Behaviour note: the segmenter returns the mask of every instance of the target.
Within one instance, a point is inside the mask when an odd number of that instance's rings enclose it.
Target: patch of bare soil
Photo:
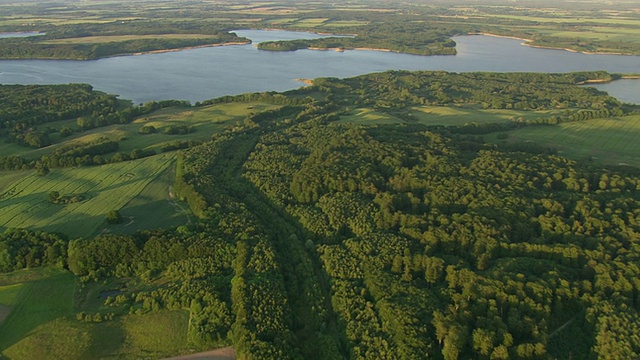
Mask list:
[[[179,356],[165,359],[163,360],[235,360],[236,356],[235,351],[233,347],[225,347],[227,348],[222,348],[204,352],[186,355]]]

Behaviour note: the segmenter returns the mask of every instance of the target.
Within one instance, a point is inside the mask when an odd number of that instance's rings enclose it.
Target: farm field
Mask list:
[[[0,216],[0,229],[13,228],[26,228],[51,232],[61,232],[73,238],[92,235],[105,222],[105,214],[111,210],[118,210],[139,194],[147,185],[173,163],[174,154],[163,154],[137,160],[94,167],[67,169],[56,169],[46,176],[41,176],[31,172],[7,187],[0,196],[0,206],[3,210]],[[77,196],[81,201],[62,205],[52,203],[47,199],[50,191],[58,191],[61,196]]]
[[[404,123],[401,119],[382,112],[379,112],[373,109],[369,108],[359,108],[353,110],[347,115],[341,115],[338,122],[345,123],[367,124],[370,125],[379,124],[377,125],[388,124],[393,124]]]
[[[471,123],[481,124],[488,123],[497,123],[511,121],[519,119],[534,119],[548,117],[558,113],[554,111],[526,111],[495,109],[481,109],[472,107],[422,106],[411,108],[409,112],[410,120],[406,118],[401,119],[392,115],[369,108],[363,108],[355,109],[345,116],[341,116],[340,122],[350,122],[360,124],[384,124],[407,123],[416,123],[427,125],[459,126]]]
[[[464,125],[470,123],[474,123],[479,124],[511,121],[519,119],[530,120],[547,117],[554,115],[560,112],[552,111],[525,111],[502,109],[482,109],[470,106],[464,107],[423,106],[421,107],[414,107],[410,113],[419,123],[427,125],[444,125],[448,126],[455,125]]]
[[[109,225],[104,226],[103,231],[117,233],[134,233],[137,231],[172,227],[187,224],[191,222],[192,215],[187,204],[174,197],[172,190],[175,174],[174,166],[172,165],[154,179],[136,196],[129,201],[125,206],[121,208],[120,213],[124,220],[121,224]]]
[[[599,162],[616,165],[621,164],[640,166],[640,120],[640,115],[619,118],[598,119],[562,124],[555,126],[534,126],[522,128],[508,133],[510,142],[533,142],[542,146],[555,148],[562,155],[575,159],[583,159],[592,158]]]

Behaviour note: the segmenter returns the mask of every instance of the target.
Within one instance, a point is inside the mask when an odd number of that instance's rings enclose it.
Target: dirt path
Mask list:
[[[235,360],[236,358],[235,351],[233,347],[225,347],[227,348],[222,348],[204,352],[186,355],[179,356],[165,359],[163,360]]]
[[[548,339],[550,339],[555,336],[555,335],[574,321],[575,317],[574,317],[558,328],[551,333],[549,334]]]

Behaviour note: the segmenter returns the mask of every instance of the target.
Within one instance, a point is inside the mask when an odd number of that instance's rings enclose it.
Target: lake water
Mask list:
[[[0,38],[8,38],[23,37],[40,36],[45,35],[45,33],[39,32],[0,32]]]
[[[312,79],[318,77],[348,77],[368,73],[389,70],[443,70],[455,72],[485,71],[500,72],[566,72],[588,70],[604,70],[615,73],[640,73],[640,56],[604,55],[591,55],[560,50],[541,49],[521,45],[521,40],[481,35],[453,37],[457,43],[458,56],[422,56],[376,51],[325,51],[303,50],[292,52],[278,52],[260,51],[253,45],[222,46],[135,56],[124,56],[88,61],[46,60],[0,60],[0,84],[15,84],[90,83],[95,89],[115,94],[138,103],[151,100],[174,99],[200,101],[225,95],[264,91],[285,91],[303,86],[295,80],[301,78]],[[284,31],[242,30],[235,33],[253,40],[254,44],[263,41],[321,37],[316,34]],[[625,100],[640,103],[639,81],[630,80],[624,83],[618,81],[605,85],[612,94],[619,83],[624,88],[636,88],[635,97]]]

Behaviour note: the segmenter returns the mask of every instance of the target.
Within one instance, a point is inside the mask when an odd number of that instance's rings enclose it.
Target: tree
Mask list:
[[[107,223],[112,224],[117,224],[121,222],[122,222],[122,217],[118,210],[112,210],[108,212],[106,216]]]

